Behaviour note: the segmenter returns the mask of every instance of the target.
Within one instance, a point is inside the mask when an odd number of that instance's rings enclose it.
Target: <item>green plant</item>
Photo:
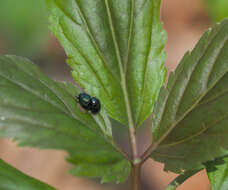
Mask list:
[[[98,115],[87,112],[83,112],[79,107],[75,97],[81,92],[74,84],[55,82],[44,75],[36,66],[26,59],[14,56],[0,56],[0,136],[13,138],[22,146],[29,146],[50,149],[61,149],[69,153],[67,160],[75,166],[71,171],[73,175],[93,178],[97,177],[101,178],[101,182],[124,182],[130,174],[131,189],[136,190],[140,189],[140,169],[145,160],[151,158],[165,164],[165,170],[180,174],[165,190],[175,189],[188,178],[203,169],[207,169],[212,189],[227,189],[227,178],[228,120],[228,72],[228,19],[206,31],[192,52],[186,53],[175,72],[170,74],[167,86],[163,87],[166,76],[166,70],[164,66],[165,56],[163,49],[165,44],[166,36],[160,21],[160,0],[74,0],[46,0],[50,15],[51,30],[57,37],[65,49],[68,57],[67,63],[72,67],[72,74],[77,83],[89,94],[98,98],[101,102],[102,108]],[[153,138],[153,144],[140,156],[137,146],[136,137],[137,130],[152,113],[151,133]],[[11,172],[15,170],[3,163],[4,170],[0,170],[0,187],[4,188],[15,189],[14,182],[2,177],[3,173],[7,172],[11,178],[21,177],[24,181],[30,183],[28,189],[52,189],[48,186],[38,187],[36,181],[16,171],[14,176]],[[109,117],[119,122],[128,129],[131,148],[129,155],[117,144],[112,134],[112,126]],[[24,189],[24,183],[19,186]]]

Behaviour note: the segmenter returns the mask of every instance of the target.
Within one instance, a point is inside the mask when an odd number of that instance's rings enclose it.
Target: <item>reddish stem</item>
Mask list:
[[[131,173],[130,184],[130,190],[140,190],[141,173],[141,164],[135,164],[137,165],[132,165]]]

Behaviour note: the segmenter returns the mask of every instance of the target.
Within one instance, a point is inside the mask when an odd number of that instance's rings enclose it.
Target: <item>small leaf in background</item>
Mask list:
[[[218,158],[213,161],[209,161],[205,164],[207,172],[208,177],[210,182],[211,190],[227,190],[228,188],[228,157],[226,156],[224,157]]]
[[[175,190],[188,179],[200,171],[201,170],[190,170],[186,171],[177,176],[174,180],[165,187],[164,190]]]
[[[217,22],[221,21],[225,18],[228,17],[228,1],[226,0],[204,0],[205,2],[210,15],[215,22]]]
[[[15,168],[7,164],[7,163],[0,159],[0,189],[5,190],[54,190],[56,189],[52,187],[24,174]]]
[[[129,174],[129,170],[130,166],[127,160],[125,160],[122,154],[118,152],[112,136],[111,124],[103,108],[99,114],[93,115],[87,112],[83,112],[79,107],[76,101],[75,96],[79,94],[79,90],[70,83],[58,83],[50,79],[40,71],[36,66],[26,59],[14,56],[0,56],[0,136],[12,138],[18,142],[20,146],[28,146],[49,149],[57,149],[64,150],[69,153],[69,161],[77,167],[72,173],[80,175],[87,172],[88,169],[102,165],[103,167],[97,168],[97,173],[94,173],[92,177],[101,177],[106,182],[114,181],[119,182],[125,181]],[[121,169],[118,164],[125,165]]]
[[[163,85],[166,73],[164,66],[165,55],[163,51],[166,37],[160,22],[160,0],[117,0],[113,1],[105,0],[46,0],[51,15],[50,17],[51,29],[60,41],[68,56],[68,62],[73,70],[73,76],[78,83],[89,93],[99,98],[110,116],[116,120],[124,124],[128,124],[126,109],[126,105],[130,104],[132,113],[127,114],[132,115],[135,125],[138,126],[150,115],[155,101],[158,95],[160,87]],[[127,102],[128,97],[130,103]]]
[[[38,0],[34,1],[28,0],[2,0],[0,8],[0,24],[1,26],[0,31],[1,47],[3,47],[5,51],[9,53],[32,57],[39,54],[48,38],[48,22],[46,21],[47,13],[45,6],[45,0]]]
[[[228,93],[228,39],[228,18],[220,24],[216,25],[213,29],[209,29],[200,40],[192,52],[185,55],[175,72],[170,74],[169,81],[167,87],[162,89],[157,103],[154,110],[152,118],[152,132],[155,152],[151,155],[154,159],[165,163],[165,169],[175,172],[179,172],[184,169],[187,170],[203,167],[202,163],[224,155],[228,147]]]

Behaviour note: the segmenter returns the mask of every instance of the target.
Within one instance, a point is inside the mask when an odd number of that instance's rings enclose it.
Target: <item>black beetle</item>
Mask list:
[[[78,102],[85,110],[90,111],[94,114],[99,113],[100,109],[101,109],[101,105],[99,99],[95,98],[97,97],[92,97],[89,95],[85,93],[81,93],[76,97]]]

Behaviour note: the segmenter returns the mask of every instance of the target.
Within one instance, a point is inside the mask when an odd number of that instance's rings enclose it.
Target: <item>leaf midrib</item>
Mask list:
[[[134,122],[132,117],[132,113],[130,105],[128,93],[126,85],[126,77],[122,67],[122,63],[120,54],[120,50],[117,42],[116,37],[114,26],[112,20],[111,12],[110,9],[109,4],[109,0],[103,0],[105,1],[105,5],[108,16],[109,23],[112,35],[114,45],[119,67],[121,81],[121,85],[123,92],[125,103],[126,110],[128,118],[129,127],[130,133],[132,133],[134,129]],[[131,134],[130,136],[132,136]]]
[[[120,50],[117,42],[114,26],[112,20],[112,18],[109,4],[109,0],[104,0],[105,2],[105,7],[107,12],[109,23],[110,28],[111,32],[114,45],[116,55],[118,62],[118,63],[119,68],[120,72],[121,77],[123,74],[122,63],[120,54]]]

